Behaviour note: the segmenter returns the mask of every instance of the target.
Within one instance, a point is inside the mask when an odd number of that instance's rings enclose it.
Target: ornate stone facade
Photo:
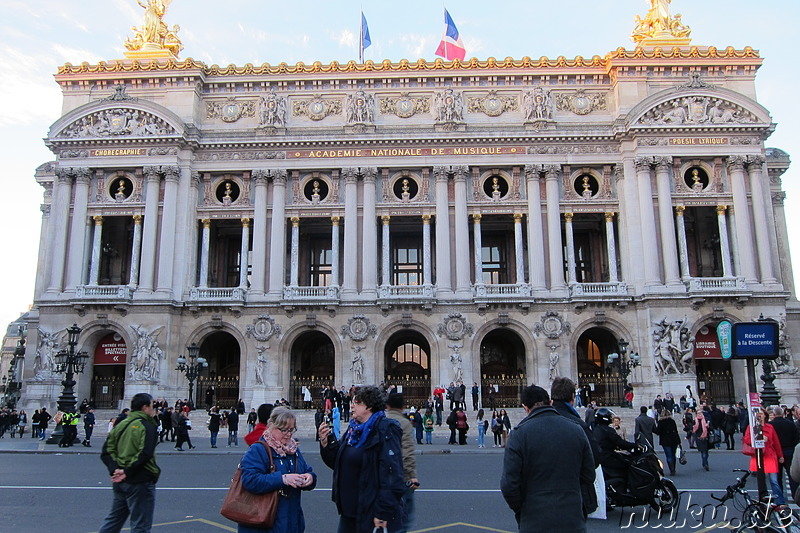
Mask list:
[[[355,64],[213,67],[191,60],[126,63],[124,79],[118,64],[63,66],[56,77],[64,92],[64,115],[53,124],[46,140],[57,159],[37,169],[36,179],[43,187],[43,240],[30,333],[23,406],[36,408],[58,396],[50,371],[60,332],[75,322],[83,328],[80,347],[92,354],[77,396],[91,398],[108,377],[125,382],[119,401],[142,389],[165,398],[185,397],[186,381],[174,366],[192,343],[209,362],[207,378],[249,405],[282,397],[294,399],[302,387],[386,382],[403,385],[409,398],[423,398],[438,384],[459,380],[496,385],[511,405],[518,386],[563,375],[593,385],[600,401],[616,401],[606,357],[625,342],[643,361],[628,378],[643,398],[670,390],[678,397],[687,385],[719,400],[741,399],[747,389],[742,363],[698,358],[693,339],[723,319],[742,322],[758,315],[783,320],[787,332],[800,326],[789,258],[780,179],[789,157],[762,144],[775,125],[754,95],[753,74],[763,61],[754,50],[677,47],[619,50],[592,58],[450,62],[385,62],[358,69]],[[777,384],[786,403],[798,400],[794,339],[784,334]],[[128,348],[122,369],[93,363],[111,335]],[[123,78],[126,85],[104,100],[92,100],[90,90],[101,79],[113,84]],[[666,24],[656,1],[642,32]]]

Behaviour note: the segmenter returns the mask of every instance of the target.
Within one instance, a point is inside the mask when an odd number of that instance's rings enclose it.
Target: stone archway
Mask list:
[[[307,386],[311,392],[314,405],[320,405],[322,390],[326,387],[335,387],[335,347],[329,336],[320,331],[310,331],[300,334],[292,344],[290,351],[290,372],[289,401],[292,406],[304,406],[302,388]]]
[[[420,408],[431,395],[431,381],[430,362],[431,348],[425,336],[414,330],[406,329],[394,333],[388,340],[384,347],[384,382],[387,386],[394,385],[403,392],[405,403]]]
[[[498,328],[486,333],[480,344],[480,365],[481,387],[483,394],[483,406],[490,409],[514,407],[520,407],[520,391],[527,385],[526,368],[526,356],[524,343],[521,337],[515,332],[506,328]]]
[[[619,351],[619,342],[615,333],[604,327],[591,327],[579,336],[576,347],[576,353],[581,399],[584,405],[589,401],[595,400],[601,405],[621,405],[624,397],[623,381],[619,374],[607,371],[607,360],[608,354]]]
[[[203,339],[200,345],[200,356],[205,358],[208,363],[208,367],[198,379],[195,395],[195,405],[202,405],[206,406],[215,405],[223,409],[235,408],[240,397],[239,387],[241,360],[241,348],[235,337],[226,331],[218,331]]]

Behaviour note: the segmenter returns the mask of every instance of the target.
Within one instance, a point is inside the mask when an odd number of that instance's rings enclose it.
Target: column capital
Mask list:
[[[668,171],[672,168],[673,162],[673,158],[670,156],[659,156],[653,158],[657,171]]]
[[[103,224],[103,216],[94,216],[92,217],[96,226],[102,226]]]
[[[723,215],[725,214],[727,210],[727,206],[725,205],[719,205],[717,206],[716,207],[716,211],[717,215]]]
[[[473,220],[475,224],[480,224],[482,219],[482,214],[478,213],[476,213],[472,215]]]
[[[357,183],[357,169],[354,167],[346,167],[342,169],[342,174],[345,180],[345,183]]]
[[[76,168],[72,169],[76,179],[76,183],[81,184],[88,185],[91,180],[92,171],[88,168]]]
[[[512,217],[515,223],[517,224],[521,223],[522,220],[524,215],[520,213],[516,213],[512,215]]]
[[[562,170],[560,165],[550,165],[545,167],[544,166],[544,170],[546,178],[549,181],[560,179],[561,174]]]
[[[624,169],[622,165],[615,165],[614,169],[614,173],[616,181],[618,182],[624,179]]]
[[[565,212],[564,214],[565,220],[566,222],[571,223],[573,219],[574,215],[574,213],[570,212]]]
[[[449,168],[445,166],[434,166],[433,169],[434,176],[436,181],[439,182],[443,181],[447,181],[448,178]]]
[[[361,167],[360,172],[365,182],[375,183],[378,172],[377,167]]]
[[[534,164],[527,164],[524,168],[525,177],[529,180],[538,180],[542,171],[542,166]]]
[[[332,216],[331,218],[332,226],[337,227],[339,226],[341,221],[341,217],[337,216]]]
[[[268,171],[265,169],[253,169],[251,172],[251,179],[255,182],[256,186],[262,186],[267,184],[268,176]]]
[[[285,185],[287,181],[287,169],[273,169],[270,173],[274,185]]]
[[[608,222],[613,222],[615,216],[615,212],[605,212],[604,214],[605,220],[608,224]]]
[[[464,181],[469,172],[469,167],[464,165],[452,166],[452,170],[455,179],[460,181]]]
[[[637,172],[649,172],[650,168],[653,163],[653,158],[649,157],[638,157],[634,159],[634,164]]]
[[[172,181],[176,182],[179,180],[180,172],[180,168],[177,166],[162,166],[161,171],[164,175],[165,179],[168,181]]]
[[[744,171],[744,167],[746,163],[745,157],[737,155],[733,156],[730,156],[727,161],[728,171]]]
[[[390,221],[391,217],[386,215],[382,216],[381,215],[381,220],[384,226],[388,226],[390,223]]]
[[[132,216],[132,220],[133,219],[135,225],[141,225],[143,218],[141,214],[136,214]]]
[[[145,176],[148,181],[158,181],[160,178],[161,169],[157,166],[144,166],[142,170]]]
[[[766,159],[761,155],[748,155],[745,160],[749,170],[754,167],[758,170],[760,170]]]
[[[427,214],[424,214],[423,216],[422,214],[422,220],[424,225],[430,225],[431,215]]]
[[[250,225],[250,219],[246,217],[242,217],[241,221],[243,228],[248,228]]]
[[[677,216],[684,216],[685,208],[685,206],[681,205],[679,205],[674,207],[675,211]]]
[[[289,218],[291,222],[293,227],[299,227],[300,217],[294,216]]]
[[[204,229],[210,228],[210,224],[211,220],[209,219],[201,219],[200,221]]]

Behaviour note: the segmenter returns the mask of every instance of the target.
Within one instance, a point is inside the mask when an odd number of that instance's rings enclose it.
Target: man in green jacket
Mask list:
[[[155,485],[161,472],[155,461],[155,451],[157,440],[157,423],[153,418],[154,413],[152,396],[146,393],[138,393],[131,399],[131,411],[126,419],[114,426],[103,447],[101,459],[108,469],[113,486],[114,497],[111,510],[98,533],[118,533],[130,515],[131,533],[147,533],[151,531],[155,500]]]

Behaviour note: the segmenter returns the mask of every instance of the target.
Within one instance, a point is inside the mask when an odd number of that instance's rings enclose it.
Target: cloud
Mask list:
[[[0,128],[15,125],[28,124],[45,119],[51,123],[59,116],[61,101],[59,88],[50,75],[57,60],[49,54],[30,54],[21,49],[0,44],[0,71],[14,74],[4,76],[4,81],[0,85],[0,102],[5,103],[0,108]]]
[[[345,29],[337,36],[339,37],[334,36],[338,42],[341,48],[346,48],[352,50],[357,46],[357,38],[354,32],[347,29]]]

